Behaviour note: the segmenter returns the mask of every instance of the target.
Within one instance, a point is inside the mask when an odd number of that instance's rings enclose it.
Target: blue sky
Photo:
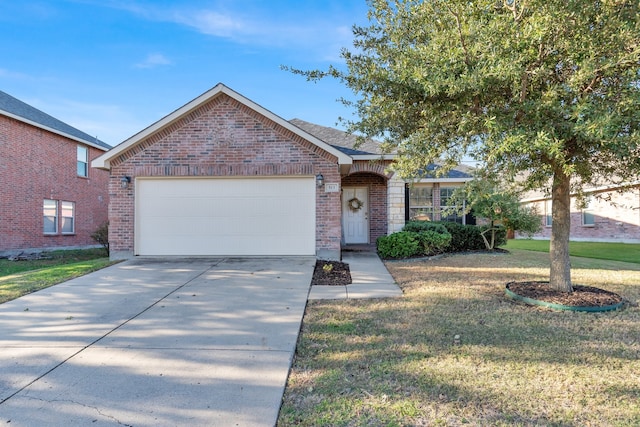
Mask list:
[[[0,45],[0,89],[37,108],[112,145],[116,145],[221,82],[285,119],[298,118],[326,126],[336,126],[339,117],[349,117],[352,112],[337,101],[339,97],[354,98],[350,91],[335,81],[307,82],[303,77],[281,70],[281,64],[302,69],[325,69],[331,64],[341,66],[340,47],[352,47],[352,24],[366,24],[367,6],[365,0],[272,0],[268,1],[228,0],[167,1],[163,0],[0,0],[0,25],[4,33]]]

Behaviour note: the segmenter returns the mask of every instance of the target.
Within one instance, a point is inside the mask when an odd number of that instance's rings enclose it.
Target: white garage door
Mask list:
[[[315,179],[311,178],[222,178],[136,179],[136,254],[141,255],[315,255]]]

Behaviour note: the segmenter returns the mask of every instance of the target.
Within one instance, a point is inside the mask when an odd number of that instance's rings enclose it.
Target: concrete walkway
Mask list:
[[[0,424],[14,426],[273,426],[276,422],[306,303],[315,258],[288,258],[284,259],[144,260],[129,261],[0,305]]]
[[[333,299],[349,299],[380,298],[397,297],[402,296],[402,291],[397,285],[376,253],[369,251],[342,252],[342,261],[349,264],[352,280],[352,284],[345,286],[312,286],[309,296],[309,300]]]
[[[344,253],[344,261],[350,264],[353,284],[343,287],[309,287],[315,258],[255,259],[138,259],[119,264],[0,305],[0,423],[15,426],[113,426],[273,426],[276,422],[307,300],[323,298],[339,299],[401,296],[401,292],[375,253]]]

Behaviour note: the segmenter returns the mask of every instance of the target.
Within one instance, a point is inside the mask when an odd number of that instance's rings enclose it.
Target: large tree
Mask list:
[[[348,103],[357,111],[357,119],[346,122],[350,132],[380,137],[399,153],[398,168],[404,175],[410,176],[432,162],[444,164],[443,172],[469,155],[506,181],[519,184],[522,190],[546,189],[552,198],[552,233],[550,251],[550,284],[556,290],[572,292],[569,255],[570,195],[584,186],[604,179],[622,182],[637,177],[640,170],[640,34],[639,1],[615,0],[447,0],[403,1],[369,0],[369,24],[354,28],[354,48],[341,51],[347,65],[312,71],[293,70],[313,80],[329,76],[339,79],[356,94],[356,101]]]

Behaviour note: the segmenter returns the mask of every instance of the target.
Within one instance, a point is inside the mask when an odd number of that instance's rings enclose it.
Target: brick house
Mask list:
[[[374,243],[378,237],[401,229],[412,213],[409,207],[411,188],[429,188],[428,194],[438,194],[428,203],[424,199],[422,209],[429,209],[437,220],[440,206],[433,207],[432,201],[439,203],[442,183],[447,188],[462,184],[470,175],[445,178],[443,183],[428,179],[410,186],[387,170],[395,156],[381,154],[378,144],[371,140],[354,150],[355,138],[338,130],[319,126],[299,120],[287,121],[222,84],[218,85],[94,160],[92,166],[109,171],[110,217],[110,245],[113,258],[127,258],[138,255],[151,256],[178,255],[234,255],[245,256],[302,255],[339,260],[342,245]]]
[[[624,186],[602,186],[584,189],[586,196],[585,206],[579,206],[575,197],[571,198],[571,217],[570,240],[631,243],[640,243],[640,181]],[[550,239],[552,222],[551,217],[551,199],[543,194],[529,195],[520,202],[533,207],[541,214],[542,230],[532,237],[536,239]]]
[[[5,93],[0,90],[0,174],[2,185],[0,189],[0,255],[4,256],[22,252],[29,252],[47,249],[72,248],[92,246],[96,243],[90,236],[108,217],[108,199],[107,186],[109,174],[104,171],[89,168],[90,161],[107,151],[110,146]]]

